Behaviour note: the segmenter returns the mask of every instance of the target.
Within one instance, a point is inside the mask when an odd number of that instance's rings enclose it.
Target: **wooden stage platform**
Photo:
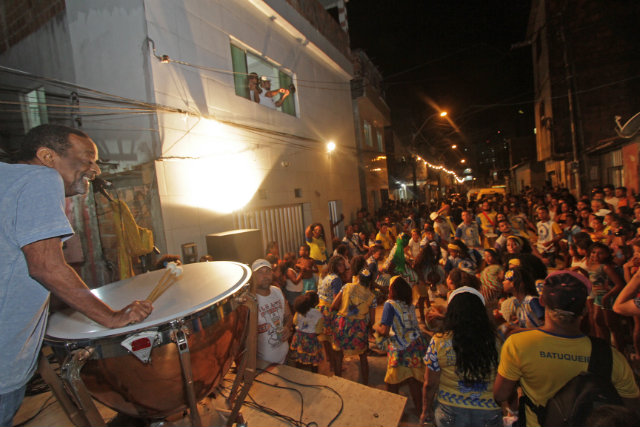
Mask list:
[[[307,424],[313,422],[320,426],[326,426],[337,416],[332,427],[391,426],[398,426],[406,403],[406,397],[363,385],[335,376],[329,377],[283,365],[273,365],[260,372],[251,388],[241,412],[249,427],[262,426],[284,427],[292,424],[247,405],[252,401],[299,421],[302,407],[302,422]],[[72,423],[49,391],[42,394],[26,398],[14,420],[14,424],[21,423],[38,413],[36,417],[29,421],[25,426],[50,427],[73,427]],[[223,396],[227,394],[234,377],[230,372],[226,377],[215,399],[207,398],[199,403],[199,412],[205,425],[205,420],[212,419],[206,415],[212,412],[212,407],[222,407]],[[107,422],[117,415],[114,411],[96,402],[101,415]],[[182,417],[171,421],[168,425],[181,426],[191,425],[188,417]],[[273,387],[262,383],[292,388],[296,391]],[[39,413],[40,407],[46,407]],[[326,387],[333,389],[335,393]]]

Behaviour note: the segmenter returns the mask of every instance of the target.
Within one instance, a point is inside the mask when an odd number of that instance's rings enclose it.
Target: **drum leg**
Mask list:
[[[254,294],[247,294],[244,304],[249,308],[249,315],[248,332],[244,340],[245,346],[244,354],[241,362],[238,368],[236,375],[229,397],[229,403],[233,403],[233,408],[227,420],[227,426],[232,426],[239,414],[239,411],[252,385],[256,372],[257,344],[257,300]],[[243,383],[242,387],[238,395],[236,396],[241,382]]]
[[[69,386],[83,414],[86,418],[90,426],[102,427],[106,425],[81,378],[80,371],[86,362],[91,356],[94,350],[91,347],[78,350],[74,352],[71,360],[67,359],[62,367],[61,372],[62,378]]]
[[[202,425],[198,411],[193,382],[191,364],[189,348],[185,332],[174,324],[174,331],[175,341],[178,348],[179,356],[188,403],[190,410],[190,419],[191,417],[193,427],[201,427]]]
[[[46,356],[41,353],[39,358],[38,371],[45,382],[51,389],[52,393],[60,404],[66,414],[76,427],[88,426],[89,422],[83,413],[70,398],[61,379],[55,372],[49,363]]]

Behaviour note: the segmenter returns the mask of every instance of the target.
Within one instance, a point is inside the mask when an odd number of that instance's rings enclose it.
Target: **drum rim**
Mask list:
[[[121,336],[130,335],[142,331],[161,327],[177,320],[182,320],[193,317],[197,317],[197,314],[219,304],[229,298],[241,292],[243,288],[249,286],[249,281],[251,277],[251,271],[248,265],[242,263],[231,261],[214,261],[214,263],[223,262],[229,264],[234,264],[240,267],[243,273],[234,286],[221,293],[215,297],[200,304],[193,306],[190,313],[167,315],[159,318],[147,323],[143,322],[126,326],[120,328],[106,329],[99,331],[76,333],[72,337],[62,331],[56,335],[51,335],[48,327],[44,339],[49,342],[74,342],[92,340],[100,340],[117,336]]]

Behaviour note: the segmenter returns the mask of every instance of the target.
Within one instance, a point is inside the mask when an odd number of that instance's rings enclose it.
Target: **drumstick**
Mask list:
[[[158,284],[148,299],[151,302],[153,302],[159,298],[168,288],[172,286],[177,282],[178,278],[182,273],[182,268],[176,265],[175,267],[171,269],[171,273],[168,277],[164,282]]]
[[[146,299],[152,301],[152,299],[151,298],[155,296],[155,294],[163,284],[169,277],[173,272],[177,266],[174,262],[169,262],[166,267],[166,270],[164,274],[158,282],[157,284],[151,292]]]

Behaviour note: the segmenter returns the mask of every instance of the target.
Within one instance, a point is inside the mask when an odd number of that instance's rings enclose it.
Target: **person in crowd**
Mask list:
[[[305,231],[305,236],[306,242],[310,249],[310,257],[319,265],[324,265],[327,263],[328,255],[324,229],[321,223],[315,223],[310,225],[309,225]]]
[[[296,260],[295,255],[293,252],[286,254],[282,262],[283,266],[282,268],[283,272],[282,275],[285,280],[285,284],[282,289],[286,299],[291,309],[293,309],[295,301],[298,297],[304,293],[304,285],[303,280],[304,272],[301,270],[295,270],[295,264]]]
[[[0,426],[12,425],[12,420],[23,399],[27,383],[35,371],[49,312],[50,292],[70,306],[106,328],[116,328],[143,321],[154,309],[149,301],[135,301],[123,307],[112,308],[94,295],[75,271],[65,260],[61,244],[75,233],[65,214],[65,197],[86,194],[91,180],[101,173],[97,163],[98,153],[96,145],[84,132],[65,126],[46,124],[30,129],[11,160],[13,164],[0,163],[0,251],[3,255],[0,264],[0,322],[4,331],[0,335],[0,346],[2,353],[0,364]]]
[[[503,275],[504,271],[497,254],[493,249],[485,249],[484,254],[485,267],[480,273],[479,278],[482,285],[480,291],[484,297],[487,308],[491,311],[497,307],[498,301],[503,294],[503,288],[501,278]]]
[[[375,238],[376,242],[382,245],[385,251],[389,252],[392,248],[394,244],[395,240],[394,235],[390,229],[389,225],[385,221],[381,226],[379,231]]]
[[[368,385],[369,379],[369,369],[367,356],[369,331],[375,318],[376,299],[374,294],[371,290],[374,282],[372,273],[367,268],[361,268],[358,273],[354,274],[352,282],[346,284],[336,296],[331,308],[336,314],[334,349],[336,353],[336,375],[342,376],[342,356],[358,356],[360,361],[360,376],[363,384]],[[352,269],[354,273],[359,266],[364,266],[364,257],[358,256],[353,260]]]
[[[456,229],[455,238],[463,242],[470,250],[481,248],[482,246],[482,240],[484,236],[477,223],[473,219],[471,212],[467,211],[462,211],[462,221]]]
[[[397,393],[401,384],[408,384],[413,402],[418,414],[422,413],[422,400],[421,391],[425,368],[423,358],[427,347],[424,339],[421,334],[415,314],[415,308],[412,304],[412,291],[410,285],[400,276],[396,276],[391,279],[389,294],[389,298],[384,304],[382,316],[380,323],[373,326],[380,339],[380,345],[386,345],[388,356],[387,368],[384,380],[390,392]],[[389,335],[392,330],[394,335]]]
[[[517,203],[513,202],[509,204],[509,213],[506,218],[510,221],[512,229],[518,231],[518,235],[530,238],[536,235],[537,231],[535,227],[525,213],[521,212],[520,207]]]
[[[613,185],[609,184],[608,184],[603,187],[604,194],[605,192],[604,201],[610,206],[611,210],[615,210],[617,207],[619,202],[619,198],[615,196],[615,189]]]
[[[329,261],[325,275],[322,279],[318,287],[319,305],[319,309],[323,316],[323,324],[324,328],[322,332],[318,337],[323,346],[332,371],[337,374],[337,354],[332,348],[334,338],[335,312],[331,308],[336,295],[340,292],[345,283],[341,278],[344,274],[346,270],[345,261],[342,256],[337,255],[332,257]]]
[[[634,324],[633,328],[632,337],[634,353],[630,355],[630,360],[636,363],[640,360],[640,291],[630,296],[629,292],[633,290],[636,285],[637,279],[633,279],[637,274],[640,269],[640,241],[633,243],[633,255],[623,266],[625,283],[627,283],[614,302],[613,308],[616,313],[633,317]],[[633,285],[631,279],[635,280]]]
[[[265,106],[269,108],[276,109],[281,107],[287,97],[288,97],[290,93],[289,89],[281,88],[273,90],[271,88],[271,81],[267,76],[262,76],[260,80],[260,87],[265,92],[261,94],[260,100],[260,104]],[[278,100],[275,98],[279,96]]]
[[[498,371],[493,389],[495,401],[500,404],[514,401],[518,382],[524,395],[536,405],[544,406],[551,397],[573,377],[587,370],[591,351],[591,340],[580,331],[580,321],[585,312],[586,297],[591,291],[591,283],[583,276],[574,272],[561,270],[550,274],[545,280],[541,300],[542,305],[545,306],[545,319],[543,327],[510,335],[502,346]],[[612,349],[613,362],[611,380],[626,407],[637,413],[640,406],[639,391],[629,364],[616,349]],[[527,404],[525,411],[520,411],[519,417],[525,418],[525,426],[539,426],[536,415]]]
[[[414,299],[416,302],[420,318],[418,319],[421,323],[426,325],[425,304],[428,310],[431,306],[429,294],[430,288],[434,294],[437,292],[437,286],[444,282],[445,277],[444,270],[439,264],[431,246],[423,246],[414,263],[414,270],[418,277],[418,283],[414,288]]]
[[[383,266],[383,271],[393,276],[396,275],[402,275],[408,283],[413,286],[417,284],[418,277],[407,258],[408,258],[407,253],[409,252],[408,245],[410,239],[409,235],[405,233],[401,233],[398,237],[396,243],[390,252]]]
[[[521,237],[528,237],[521,234],[519,230],[513,230],[511,223],[506,219],[498,221],[498,229],[499,235],[495,241],[494,245],[494,249],[500,254],[505,250],[506,242],[507,238],[513,235]]]
[[[310,291],[297,297],[293,305],[295,312],[293,319],[293,323],[295,326],[295,332],[290,347],[292,351],[291,358],[296,363],[296,367],[301,368],[308,368],[312,372],[317,373],[319,363],[324,360],[322,350],[322,346],[318,338],[318,334],[323,330],[323,316],[316,307],[320,301],[317,292]]]
[[[540,303],[538,290],[536,289],[535,282],[527,269],[520,267],[512,267],[504,273],[503,289],[505,293],[512,295],[515,299],[514,301],[519,328],[527,329],[540,327],[544,322],[544,309]]]
[[[548,209],[544,206],[539,206],[536,210],[538,221],[536,225],[538,233],[537,242],[537,251],[541,254],[545,264],[554,268],[557,254],[557,245],[562,237],[562,231],[556,222],[550,219]]]
[[[411,238],[407,244],[408,250],[409,259],[412,263],[417,257],[420,251],[421,247],[421,238],[420,233],[418,229],[415,228],[411,230]]]
[[[618,200],[617,208],[626,207],[632,207],[635,203],[635,199],[627,194],[627,188],[623,186],[619,186],[621,187],[616,187],[615,192],[615,196]]]
[[[296,270],[302,273],[302,277],[303,287],[302,292],[305,293],[310,290],[317,291],[317,281],[318,267],[314,260],[310,256],[310,247],[306,244],[302,244],[299,249],[299,256],[295,265]]]
[[[485,308],[483,295],[474,288],[462,287],[452,292],[448,299],[448,305],[444,323],[444,332],[435,334],[432,338],[424,358],[426,369],[424,380],[422,413],[420,419],[421,423],[434,421],[436,426],[502,426],[502,408],[493,400],[493,385],[497,370],[500,345],[493,321],[489,317]]]
[[[367,253],[360,238],[359,233],[356,233],[353,225],[348,225],[345,229],[345,235],[342,240],[342,244],[346,244],[349,249],[350,254],[349,258],[352,258],[357,255],[363,255]]]
[[[624,280],[616,271],[612,263],[611,251],[609,247],[603,243],[597,242],[589,248],[589,259],[587,263],[587,271],[589,279],[592,284],[594,315],[591,325],[596,336],[609,342],[612,335],[614,339],[614,344],[619,350],[624,348],[624,340],[622,331],[620,330],[619,319],[611,312],[614,300],[617,295],[624,287]]]
[[[248,73],[247,81],[249,93],[249,99],[257,103],[260,103],[262,90],[260,87],[258,74],[254,72]]]
[[[444,265],[445,274],[447,274],[454,268],[458,267],[463,264],[465,268],[471,270],[474,275],[477,271],[478,265],[481,260],[476,257],[477,251],[470,252],[466,246],[462,241],[456,239],[451,243],[447,247],[449,255]]]
[[[275,241],[270,241],[267,245],[265,253],[265,257],[273,256],[275,257],[279,260],[280,258],[279,247],[277,242]]]
[[[280,288],[273,285],[273,268],[270,262],[264,259],[257,259],[252,264],[251,268],[253,272],[252,278],[254,291],[257,297],[258,314],[257,339],[257,357],[269,363],[281,364],[285,362],[289,348],[288,341],[292,331],[292,316],[288,305]]]
[[[489,235],[490,236],[495,236],[496,234],[498,222],[497,217],[497,213],[493,210],[489,201],[486,200],[481,203],[481,209],[480,213],[476,216],[476,220],[479,226],[484,237],[484,247],[490,247],[487,239]]]
[[[433,226],[434,230],[442,244],[448,244],[449,241],[451,241],[455,234],[455,229],[452,229],[450,222],[446,220],[446,218],[436,212],[430,214],[430,218],[433,222]]]

